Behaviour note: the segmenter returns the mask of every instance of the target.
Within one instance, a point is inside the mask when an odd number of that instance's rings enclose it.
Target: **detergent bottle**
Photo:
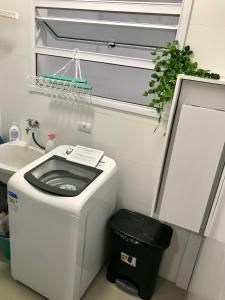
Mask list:
[[[52,150],[56,147],[55,144],[56,135],[55,133],[51,133],[49,134],[48,135],[48,139],[45,150],[46,153],[51,151]]]

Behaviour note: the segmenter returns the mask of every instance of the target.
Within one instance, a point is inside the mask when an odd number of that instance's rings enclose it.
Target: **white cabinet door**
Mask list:
[[[159,217],[162,220],[187,229],[191,230],[195,232],[199,232],[208,202],[210,194],[223,151],[225,139],[225,112],[208,109],[187,105],[183,105],[180,116],[166,179],[163,189],[163,193]]]

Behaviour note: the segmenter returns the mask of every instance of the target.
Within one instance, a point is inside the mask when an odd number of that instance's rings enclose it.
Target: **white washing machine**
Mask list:
[[[8,184],[8,196],[11,242],[11,267],[12,277],[26,285],[51,300],[76,300],[80,298],[104,263],[106,251],[105,245],[107,221],[114,212],[116,203],[117,189],[117,182],[116,177],[117,169],[115,161],[103,155],[95,167],[87,166],[85,160],[90,163],[93,157],[83,155],[82,159],[85,164],[77,163],[73,155],[77,147],[67,146],[60,146],[28,165],[11,177]]]

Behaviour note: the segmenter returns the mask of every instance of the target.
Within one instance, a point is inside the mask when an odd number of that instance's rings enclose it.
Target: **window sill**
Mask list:
[[[158,118],[158,115],[155,109],[148,107],[131,103],[124,102],[110,99],[102,98],[94,96],[92,96],[92,102],[94,106],[98,106],[111,109],[125,112],[129,113],[134,114],[145,116],[153,118]]]
[[[99,107],[106,108],[123,112],[152,118],[157,119],[158,115],[155,109],[148,107],[130,103],[114,100],[92,96],[92,104],[97,107]],[[28,91],[32,94],[40,94],[46,96],[46,95],[38,90],[34,87],[29,86]],[[51,99],[51,96],[48,97]]]
[[[176,15],[180,15],[182,11],[182,3],[174,3],[146,2],[145,0],[139,1],[135,0],[131,2],[126,1],[104,0],[98,1],[100,0],[82,0],[70,1],[66,0],[62,1],[54,0],[35,0],[34,2],[36,7],[44,7],[48,8],[50,7],[59,8],[78,9],[101,10],[117,11],[138,12],[151,13],[155,14]]]

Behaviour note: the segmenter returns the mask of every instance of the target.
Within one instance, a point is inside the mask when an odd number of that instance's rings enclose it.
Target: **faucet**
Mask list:
[[[37,120],[29,119],[31,118],[27,119],[27,128],[26,126],[25,130],[28,135],[30,131],[31,132],[34,143],[39,147],[44,150],[45,150],[45,147],[39,144],[35,137],[35,131],[40,128],[39,122]]]
[[[31,118],[27,119],[27,122],[28,124],[25,130],[27,134],[31,131],[33,132],[37,129],[39,129],[39,122],[37,120],[29,119]]]

